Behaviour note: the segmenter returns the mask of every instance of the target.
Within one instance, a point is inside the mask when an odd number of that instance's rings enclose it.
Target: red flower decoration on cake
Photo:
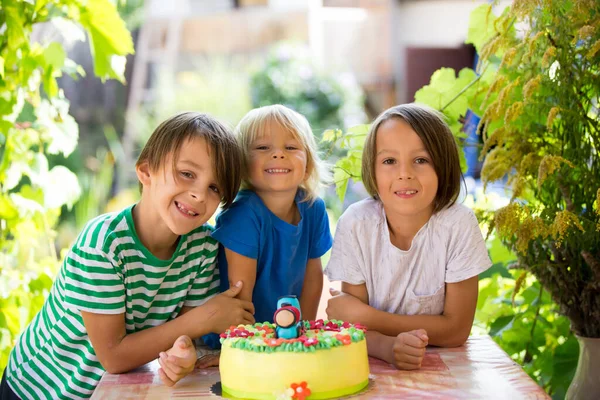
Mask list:
[[[367,327],[359,323],[354,324],[355,328],[358,329],[365,331],[367,331]]]
[[[324,326],[324,321],[321,319],[319,319],[315,321],[313,320],[309,321],[310,329],[312,330],[316,329],[318,330],[323,328]]]
[[[327,331],[340,331],[340,329],[339,325],[331,321],[330,321],[324,326],[324,330]]]
[[[304,346],[308,347],[312,346],[316,346],[319,342],[319,341],[316,337],[312,337],[310,338],[306,338],[304,341]]]
[[[291,397],[294,399],[303,400],[311,394],[311,390],[307,387],[307,383],[303,381],[299,384],[294,383],[290,386],[294,391],[294,395]]]

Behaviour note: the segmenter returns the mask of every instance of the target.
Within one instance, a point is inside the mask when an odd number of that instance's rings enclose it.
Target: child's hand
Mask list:
[[[172,348],[165,352],[161,352],[158,360],[161,367],[158,372],[163,383],[168,386],[172,386],[188,374],[193,371],[196,360],[196,350],[194,345],[189,336],[183,335],[176,340]]]
[[[205,356],[201,358],[196,361],[196,368],[200,368],[201,369],[215,366],[219,366],[220,354],[221,353],[217,354],[210,354]]]
[[[361,322],[360,312],[363,310],[366,305],[359,299],[351,295],[344,293],[332,288],[329,288],[330,293],[333,297],[328,300],[328,304],[326,310],[327,315],[329,319],[335,319],[350,322]]]
[[[255,320],[253,316],[255,310],[252,302],[234,298],[241,292],[243,282],[239,281],[236,285],[231,287],[226,291],[214,297],[205,303],[209,314],[207,320],[212,332],[219,333],[223,332],[232,325],[247,324],[254,324]]]
[[[404,370],[412,370],[420,368],[428,342],[428,337],[426,331],[423,329],[400,333],[394,340],[392,348],[393,358],[393,363],[396,368]]]

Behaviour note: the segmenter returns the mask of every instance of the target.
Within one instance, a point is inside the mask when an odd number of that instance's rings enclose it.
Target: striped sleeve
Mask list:
[[[120,314],[125,312],[125,289],[122,275],[117,270],[107,255],[100,250],[94,248],[74,246],[65,259],[66,274],[65,287],[65,301],[68,307],[73,307],[79,310],[89,312],[101,314]]]
[[[216,266],[217,262],[218,244],[206,234],[201,240],[201,250],[195,255],[200,257],[202,261],[198,265],[198,270],[194,279],[190,290],[183,305],[193,307],[201,305],[219,292],[219,271]]]

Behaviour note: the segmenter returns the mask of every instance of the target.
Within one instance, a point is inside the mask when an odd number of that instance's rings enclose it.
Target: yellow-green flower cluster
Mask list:
[[[568,232],[570,228],[576,228],[583,232],[584,230],[577,216],[571,212],[564,210],[557,213],[553,223],[551,227],[551,232],[556,241],[557,246],[560,246]]]
[[[565,163],[571,167],[571,168],[575,168],[573,164],[568,160],[567,160],[562,157],[558,156],[547,155],[542,158],[539,166],[538,173],[538,177],[537,184],[539,189],[548,176],[552,174],[561,167],[561,164]]]

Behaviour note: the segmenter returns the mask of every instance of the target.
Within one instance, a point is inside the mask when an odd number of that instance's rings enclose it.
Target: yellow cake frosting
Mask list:
[[[224,396],[251,399],[324,399],[344,396],[360,391],[368,385],[369,369],[364,327],[338,321],[303,321],[303,329],[299,338],[291,339],[275,339],[274,325],[268,323],[233,327],[221,335],[222,347],[220,359],[220,367],[221,384]]]

